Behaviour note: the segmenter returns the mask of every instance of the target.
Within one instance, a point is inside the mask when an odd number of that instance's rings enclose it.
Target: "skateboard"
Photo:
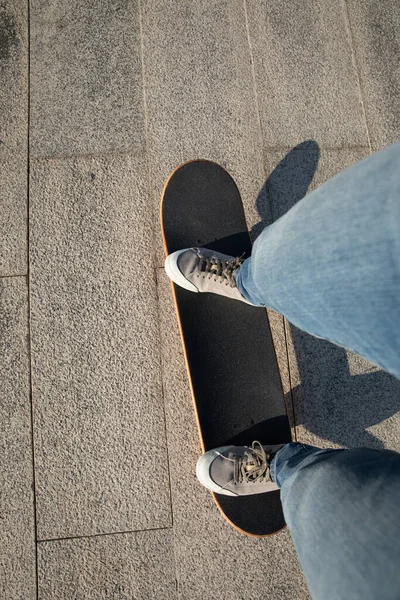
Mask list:
[[[266,310],[211,293],[194,293],[178,286],[171,282],[203,453],[222,445],[251,445],[255,439],[264,444],[275,444],[291,442],[291,435],[276,357]],[[252,247],[246,223],[241,197],[234,181],[225,169],[210,161],[196,160],[182,164],[169,177],[164,188],[161,201],[161,225],[166,255],[181,249],[193,247],[206,247],[228,255],[249,257]],[[263,537],[277,532],[285,526],[280,499],[280,490],[242,497],[231,497],[213,493],[214,499],[223,516],[240,532],[256,537]]]

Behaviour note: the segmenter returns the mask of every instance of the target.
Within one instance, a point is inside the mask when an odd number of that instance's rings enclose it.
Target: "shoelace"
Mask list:
[[[209,279],[214,278],[215,281],[220,280],[219,282],[232,287],[236,286],[234,275],[235,271],[241,266],[244,261],[242,257],[238,257],[224,261],[215,257],[204,256],[197,247],[195,248],[198,258],[198,262],[196,266],[197,273],[197,277],[203,276],[209,278]]]
[[[265,451],[261,443],[257,441],[253,441],[251,449],[242,456],[237,456],[233,455],[234,463],[234,484],[240,483],[243,481],[247,483],[265,482],[269,480],[269,456]]]

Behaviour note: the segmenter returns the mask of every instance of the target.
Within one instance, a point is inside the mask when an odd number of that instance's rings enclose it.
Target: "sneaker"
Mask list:
[[[177,251],[169,255],[165,262],[165,269],[168,276],[172,280],[178,285],[188,290],[195,292],[210,292],[236,299],[251,305],[242,295],[239,291],[236,285],[235,274],[244,261],[240,256],[236,258],[205,248],[191,248]]]
[[[228,496],[237,496],[250,495],[274,491],[280,488],[270,479],[270,462],[273,454],[279,450],[283,445],[263,446],[259,441],[254,441],[251,447],[245,446],[224,446],[206,452],[197,462],[196,473],[200,482],[211,491]]]

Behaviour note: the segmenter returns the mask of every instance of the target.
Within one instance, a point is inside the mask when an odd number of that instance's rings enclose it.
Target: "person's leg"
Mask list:
[[[237,270],[236,281],[239,290],[250,303],[272,308],[286,316],[290,322],[309,333],[353,350],[400,378],[400,143],[374,154],[344,171],[308,195],[276,222],[264,230],[255,243],[251,257]]]
[[[271,477],[281,488],[281,496],[285,519],[290,530],[313,600],[397,600],[400,596],[400,453],[367,449],[337,450],[324,450],[297,443],[286,445],[276,453],[271,463]]]

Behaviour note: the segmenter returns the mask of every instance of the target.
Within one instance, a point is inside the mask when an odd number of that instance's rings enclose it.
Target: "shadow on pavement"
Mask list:
[[[252,239],[255,240],[264,228],[277,220],[306,195],[318,166],[320,153],[318,144],[312,140],[308,140],[294,147],[278,164],[265,182],[256,200],[256,207],[261,220],[251,230]]]
[[[400,410],[400,382],[389,374],[379,370],[363,359],[326,341],[317,339],[290,324],[290,331],[297,364],[299,384],[292,390],[296,423],[316,435],[337,444],[348,447],[365,446],[376,448],[384,448],[385,444],[366,429],[385,420]],[[293,148],[280,162],[267,179],[257,198],[256,205],[261,220],[251,230],[252,239],[256,239],[263,229],[281,217],[294,205],[305,196],[317,169],[320,154],[318,144],[312,140],[308,140]]]
[[[350,358],[346,351],[326,341],[315,338],[290,325],[290,329],[300,382],[292,391],[297,426],[301,425],[307,430],[320,437],[345,447],[365,446],[378,449],[386,447],[384,443],[366,429],[385,420],[400,410],[400,381],[384,371],[378,369],[363,359],[351,353]]]

